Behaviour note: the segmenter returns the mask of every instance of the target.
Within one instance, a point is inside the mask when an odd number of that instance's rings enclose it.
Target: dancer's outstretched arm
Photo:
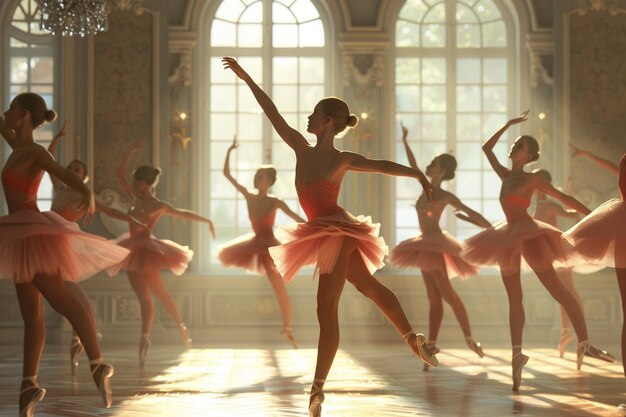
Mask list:
[[[510,170],[501,164],[494,153],[493,149],[502,135],[509,127],[527,120],[527,116],[530,110],[527,110],[518,117],[510,120],[487,141],[483,144],[482,148],[484,153],[487,157],[492,167],[501,179],[502,178],[510,173]]]
[[[491,227],[491,223],[487,220],[479,213],[473,210],[464,204],[452,193],[448,193],[449,195],[449,204],[455,208],[455,215],[459,218],[463,220],[467,221],[480,227],[486,228]]]
[[[4,118],[1,114],[0,117],[0,133],[12,149],[15,148],[16,144],[15,132],[13,130],[6,127]]]
[[[147,226],[133,217],[117,209],[108,206],[104,204],[97,200],[96,200],[95,204],[96,210],[101,212],[112,218],[124,221],[132,224],[137,227],[142,228],[147,228]]]
[[[369,159],[359,154],[351,152],[341,151],[343,165],[346,170],[356,171],[361,172],[380,173],[393,176],[401,176],[415,178],[420,182],[426,194],[428,201],[434,201],[434,188],[423,173],[418,169],[405,166],[391,161],[383,160],[377,160]]]
[[[147,139],[143,138],[129,149],[124,157],[121,162],[117,174],[118,180],[120,184],[125,191],[131,195],[134,195],[134,190],[127,177],[128,167],[130,160],[134,154],[138,152],[142,148]]]
[[[92,192],[76,175],[55,161],[51,154],[43,147],[37,145],[32,148],[35,161],[40,167],[51,175],[55,176],[70,187],[81,193],[84,197],[79,207],[80,210],[86,210],[84,221],[88,223],[92,221],[95,208],[95,200]]]
[[[230,69],[241,79],[248,85],[254,96],[276,131],[279,135],[294,151],[298,152],[300,148],[310,145],[305,138],[296,130],[289,126],[280,113],[270,98],[254,81],[250,76],[237,62],[233,57],[224,57],[222,61],[225,69]]]
[[[601,158],[598,156],[588,151],[582,150],[575,146],[570,143],[570,147],[572,152],[572,157],[583,156],[591,160],[596,164],[602,168],[610,172],[616,176],[618,176],[619,172],[618,166],[614,163],[606,159]]]
[[[401,123],[402,135],[402,139],[410,167],[414,169],[418,169],[417,163],[413,153],[408,143],[407,139],[408,133],[408,129],[402,124]]]
[[[277,202],[277,208],[281,210],[290,217],[294,220],[299,223],[304,223],[307,221],[302,218],[296,213],[292,211],[288,205],[283,201],[278,199]]]
[[[67,121],[65,121],[62,126],[58,133],[56,134],[48,147],[48,151],[54,156],[59,141],[65,134],[65,129]],[[63,187],[63,183],[57,178],[53,176],[50,177],[55,192],[57,192]]]
[[[208,224],[210,232],[213,238],[215,238],[215,231],[213,223],[210,219],[199,215],[193,211],[185,209],[181,209],[174,207],[168,203],[162,202],[163,206],[164,214],[180,218],[191,221],[203,222]]]
[[[237,180],[231,175],[229,163],[230,157],[231,152],[239,146],[236,136],[233,137],[233,142],[229,148],[228,148],[224,164],[223,173],[224,175],[235,188],[242,194],[247,198],[250,194],[246,187],[237,182]]]
[[[584,215],[588,215],[591,211],[579,201],[573,197],[564,193],[559,190],[555,188],[543,177],[540,174],[534,173],[531,178],[536,189],[543,192],[548,195],[558,200],[567,206],[571,208]]]

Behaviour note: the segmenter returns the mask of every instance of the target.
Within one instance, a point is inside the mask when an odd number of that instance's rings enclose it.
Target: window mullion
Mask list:
[[[263,88],[271,98],[273,96],[273,80],[272,72],[273,68],[272,43],[273,35],[272,12],[272,0],[264,0],[263,5],[263,19],[264,29],[262,55],[263,81]],[[273,129],[266,117],[263,117],[263,129],[261,141],[263,156],[263,163],[270,163],[272,160],[272,143]]]
[[[456,63],[456,53],[457,49],[456,34],[456,1],[451,0],[447,2],[447,11],[446,15],[447,23],[447,47],[446,45],[447,76],[446,80],[447,84],[447,101],[448,105],[447,120],[446,150],[452,150],[454,155],[455,145],[457,140],[456,133],[456,86],[457,82]],[[457,227],[457,222],[452,210],[446,210],[446,227],[452,235],[456,235]],[[456,194],[456,187],[449,185],[449,191]]]

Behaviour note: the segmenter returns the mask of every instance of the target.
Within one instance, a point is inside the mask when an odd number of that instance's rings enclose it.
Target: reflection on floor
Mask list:
[[[515,396],[511,391],[509,349],[485,349],[486,358],[480,359],[467,349],[446,349],[438,355],[442,366],[422,373],[422,364],[402,344],[344,347],[339,352],[325,388],[326,398],[323,409],[324,416],[482,416],[617,416],[616,404],[626,401],[624,393],[625,384],[620,363],[611,364],[588,358],[581,373],[575,370],[575,354],[570,352],[561,360],[554,349],[528,349],[524,352],[531,358],[525,369],[522,390]],[[200,346],[185,352],[179,346],[153,346],[149,352],[148,365],[143,373],[138,368],[136,347],[106,349],[108,360],[116,366],[114,381],[114,407],[103,409],[88,373],[86,356],[82,359],[77,378],[71,381],[65,346],[47,346],[41,366],[39,381],[49,392],[37,409],[37,417],[59,416],[158,417],[252,416],[257,417],[305,416],[316,351],[310,347],[292,351],[281,346],[266,349]],[[0,346],[0,417],[18,415],[16,400],[21,371],[21,350]]]

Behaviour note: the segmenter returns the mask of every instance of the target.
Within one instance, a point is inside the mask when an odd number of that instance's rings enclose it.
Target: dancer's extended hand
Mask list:
[[[223,57],[222,62],[225,69],[230,69],[241,79],[245,81],[251,78],[248,74],[238,63],[234,58],[230,57]]]
[[[516,124],[523,122],[527,120],[527,117],[530,111],[530,109],[524,111],[519,117],[509,120],[507,124],[510,126]]]
[[[213,239],[217,238],[216,237],[215,234],[215,230],[213,222],[209,220],[208,223],[210,233]]]
[[[236,135],[234,135],[232,144],[231,145],[228,149],[228,151],[231,151],[237,148],[238,148],[239,144],[238,140]]]
[[[88,193],[84,195],[82,200],[78,207],[80,211],[81,210],[85,210],[85,213],[82,218],[82,222],[84,225],[88,225],[92,223],[94,217],[95,207],[95,200],[93,192],[89,191]]]

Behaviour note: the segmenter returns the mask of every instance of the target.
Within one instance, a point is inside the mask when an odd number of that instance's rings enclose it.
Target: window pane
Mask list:
[[[489,221],[493,223],[499,221],[504,220],[505,217],[500,204],[498,200],[485,200],[483,203],[482,215]]]
[[[257,84],[261,87],[262,85],[261,81],[263,78],[262,63],[262,59],[259,57],[239,57],[238,60],[242,67],[245,68],[248,73],[253,79],[258,80]],[[239,80],[238,82],[247,89],[248,88],[243,81]]]
[[[507,120],[506,114],[487,114],[483,116],[483,137],[486,138],[490,137],[502,127]],[[506,131],[501,140],[505,140],[508,135]]]
[[[415,179],[411,178],[401,177],[396,178],[396,194],[397,198],[410,199],[416,200],[419,196],[421,189],[419,183]],[[415,212],[413,208],[413,213],[410,214],[415,217]]]
[[[11,58],[11,70],[10,83],[26,83],[28,76],[28,69],[27,58],[17,57],[13,57],[15,58]]]
[[[459,86],[456,88],[457,96],[457,110],[465,112],[476,112],[481,110],[481,105],[480,86]]]
[[[297,99],[298,88],[295,86],[275,86],[273,92],[273,99],[279,111],[297,111],[298,100]]]
[[[480,26],[473,24],[464,24],[462,25],[457,25],[457,46],[461,48],[477,48],[481,46],[481,39]]]
[[[237,95],[236,86],[232,85],[215,85],[211,90],[211,106],[212,110],[217,111],[234,111],[236,108],[235,98]]]
[[[507,88],[504,86],[487,86],[483,88],[483,110],[492,112],[506,112],[507,108]]]
[[[429,24],[422,26],[422,46],[427,47],[444,47],[446,43],[445,25]]]
[[[317,10],[310,0],[296,0],[296,2],[289,8],[295,15],[299,22],[306,22],[315,19],[319,17]]]
[[[457,3],[456,16],[456,23],[479,23],[478,18],[470,8],[460,2]]]
[[[417,58],[398,58],[396,61],[396,84],[415,84],[420,83],[420,60]]]
[[[260,140],[262,137],[262,122],[264,116],[261,114],[260,109],[254,114],[239,114],[237,118],[238,119],[237,130],[237,134],[239,139],[244,140]]]
[[[446,81],[446,63],[445,59],[441,58],[424,58],[422,61],[422,82],[425,84],[444,84]]]
[[[289,9],[280,3],[274,2],[272,6],[272,19],[273,23],[296,23],[296,18]]]
[[[305,110],[313,110],[315,106],[324,96],[324,87],[320,85],[319,86],[309,85],[301,85],[300,88],[300,99],[299,108]]]
[[[497,19],[501,17],[499,10],[492,0],[480,0],[473,8],[479,16],[482,22],[485,22]]]
[[[507,71],[507,63],[506,59],[502,58],[485,58],[483,62],[483,82],[487,84],[506,84],[508,80]]]
[[[234,199],[237,195],[237,191],[221,172],[215,171],[211,177],[211,199],[226,199],[230,198]],[[238,171],[234,169],[235,165],[234,162],[236,161],[231,161],[231,169],[234,176],[238,179]],[[223,157],[222,159],[222,165],[223,163]],[[217,200],[216,203],[220,203]],[[213,222],[215,220],[212,218]],[[223,155],[225,156],[225,152]]]
[[[31,59],[31,74],[33,83],[46,83],[50,84],[53,83],[53,59],[48,57],[37,57]]]
[[[459,58],[457,61],[457,83],[462,84],[476,84],[481,82],[481,63],[480,58]]]
[[[408,0],[405,4],[401,10],[400,15],[403,19],[407,19],[411,20],[415,22],[421,22],[425,14],[429,7],[421,0]]]
[[[273,24],[273,46],[278,48],[285,47],[298,47],[298,25],[280,24]]]
[[[396,89],[396,106],[398,111],[404,111],[408,112],[415,111],[420,111],[420,94],[419,87],[413,86],[397,86]]]
[[[471,198],[480,198],[482,189],[481,188],[481,176],[480,171],[459,171],[457,177],[457,187],[456,194],[461,200]]]
[[[482,133],[481,126],[481,118],[479,114],[470,114],[466,115],[460,114],[457,117],[457,140],[462,141],[480,141],[484,137]]]
[[[417,224],[417,217],[416,212],[414,206],[414,201],[404,200],[398,200],[396,207],[396,223],[397,227],[415,227]]]
[[[421,133],[422,139],[440,141],[445,142],[447,135],[447,114],[422,114]],[[446,152],[443,149],[442,152]]]
[[[442,112],[446,110],[446,88],[442,86],[422,86],[422,103],[423,111],[434,112]]]
[[[309,83],[324,84],[325,74],[324,59],[322,58],[304,57],[299,58],[300,66],[300,83],[308,84]]]
[[[396,25],[396,46],[400,47],[415,46],[419,46],[420,42],[420,26],[416,24],[400,20]]]
[[[217,11],[215,16],[220,19],[226,20],[232,22],[237,22],[242,12],[244,11],[245,7],[239,0],[223,0],[220,5]]]
[[[480,141],[475,143],[457,143],[456,148],[456,156],[459,170],[469,170],[467,169],[477,170],[481,168],[481,159],[483,158],[481,145]]]
[[[213,21],[211,28],[211,45],[216,46],[227,46],[232,47],[236,46],[236,31],[237,27],[235,24],[222,21],[217,19]]]
[[[212,84],[217,83],[227,83],[232,84],[236,83],[237,79],[236,75],[231,71],[224,70],[221,57],[212,57],[210,60],[210,79]]]
[[[273,57],[273,82],[276,84],[293,84],[297,83],[298,79],[298,63],[296,57]]]
[[[262,2],[257,2],[246,8],[241,17],[240,22],[247,23],[262,23],[263,19],[263,7]]]
[[[210,136],[211,140],[231,140],[234,133],[233,130],[236,125],[236,120],[234,114],[212,113],[210,117]]]
[[[235,216],[232,214],[236,213],[236,202],[233,200],[213,200],[211,203],[211,212],[210,217],[214,224],[219,227],[228,226],[234,226],[235,222]],[[216,236],[220,236],[220,238],[223,238],[221,233],[216,233]],[[230,188],[234,190],[231,184]]]
[[[446,23],[446,15],[445,10],[446,12],[445,6],[446,8],[445,2],[440,2],[429,10],[424,18],[424,22],[429,23]]]
[[[13,37],[10,37],[10,47],[13,48],[27,48],[29,43],[23,42]]]
[[[260,108],[259,105],[254,96],[249,89],[248,87],[238,86],[237,91],[238,94],[237,111],[246,113],[253,112],[258,112]],[[228,101],[230,100],[224,97],[223,100]]]
[[[325,45],[324,31],[322,23],[320,20],[317,20],[306,23],[300,25],[299,37],[299,47],[320,47]]]
[[[507,43],[506,40],[506,31],[504,23],[505,22],[499,21],[497,22],[487,23],[483,25],[483,46],[488,47],[505,47]]]
[[[240,24],[238,27],[238,47],[258,47],[262,46],[263,33],[262,32],[262,24]]]
[[[487,170],[483,172],[483,193],[484,197],[497,199],[499,196],[501,185],[501,180],[495,172],[491,169],[487,169]]]

